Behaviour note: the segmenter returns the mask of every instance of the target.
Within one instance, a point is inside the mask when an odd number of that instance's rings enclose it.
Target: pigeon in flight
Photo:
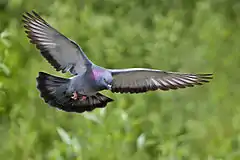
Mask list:
[[[114,100],[98,92],[104,90],[109,90],[114,93],[140,93],[157,90],[166,90],[190,87],[197,85],[201,85],[206,82],[212,79],[212,74],[192,74],[172,72],[168,72],[160,70],[141,68],[117,69],[107,69],[96,65],[87,57],[79,45],[59,32],[49,24],[35,12],[33,10],[32,13],[26,12],[23,16],[23,21],[27,36],[30,40],[30,42],[36,45],[36,48],[40,50],[42,56],[58,71],[62,71],[62,73],[69,72],[73,75],[70,79],[54,76],[40,71],[37,80],[37,87],[40,92],[41,97],[51,106],[67,112],[74,112],[81,113],[87,111],[91,111],[97,108],[103,108],[110,102]]]

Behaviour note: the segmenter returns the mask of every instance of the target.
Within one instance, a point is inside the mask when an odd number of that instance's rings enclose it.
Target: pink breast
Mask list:
[[[94,79],[98,79],[96,78],[100,77],[101,73],[100,71],[95,71],[97,70],[93,71],[91,76],[93,80]]]

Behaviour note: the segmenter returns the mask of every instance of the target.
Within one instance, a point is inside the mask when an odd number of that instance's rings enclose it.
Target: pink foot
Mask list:
[[[87,99],[87,96],[82,96],[81,101],[83,101]]]
[[[74,93],[73,91],[73,96],[71,98],[75,100],[79,99],[78,98],[78,95],[76,91]]]

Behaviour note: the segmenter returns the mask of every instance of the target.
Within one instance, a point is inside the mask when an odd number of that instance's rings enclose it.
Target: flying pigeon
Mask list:
[[[40,92],[40,96],[51,106],[64,111],[81,113],[87,111],[91,111],[97,108],[104,108],[108,103],[114,100],[98,92],[104,90],[109,90],[114,93],[140,93],[157,90],[166,90],[190,87],[197,85],[201,85],[206,82],[212,79],[212,74],[197,74],[170,72],[160,70],[144,68],[114,69],[108,69],[96,65],[87,57],[81,47],[76,43],[59,32],[43,19],[36,12],[32,11],[32,13],[27,12],[22,16],[26,34],[32,44],[36,45],[36,48],[40,50],[41,54],[57,71],[61,71],[63,73],[69,72],[73,75],[70,79],[54,76],[40,71],[37,80],[37,87]]]

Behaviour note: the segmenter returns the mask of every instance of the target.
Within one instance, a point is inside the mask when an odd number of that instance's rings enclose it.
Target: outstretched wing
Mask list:
[[[196,85],[201,85],[206,82],[209,82],[210,79],[212,79],[212,74],[187,74],[183,73],[167,72],[159,70],[155,70],[142,68],[133,68],[131,69],[117,69],[109,70],[112,74],[113,78],[112,87],[112,92],[129,93],[138,93],[147,92],[147,91],[160,89],[163,90],[175,89],[188,87],[192,87]]]
[[[93,63],[87,58],[87,57],[84,53],[80,46],[79,46],[74,42],[63,35],[51,26],[36,13],[33,10],[32,14],[28,13],[27,12],[24,16],[23,14],[23,20],[24,26],[26,30],[27,35],[30,40],[31,43],[35,44],[38,49],[39,49],[41,53],[54,68],[58,71],[60,71],[60,70],[64,73],[68,71],[75,75],[84,72],[86,69],[86,65],[89,65]]]

